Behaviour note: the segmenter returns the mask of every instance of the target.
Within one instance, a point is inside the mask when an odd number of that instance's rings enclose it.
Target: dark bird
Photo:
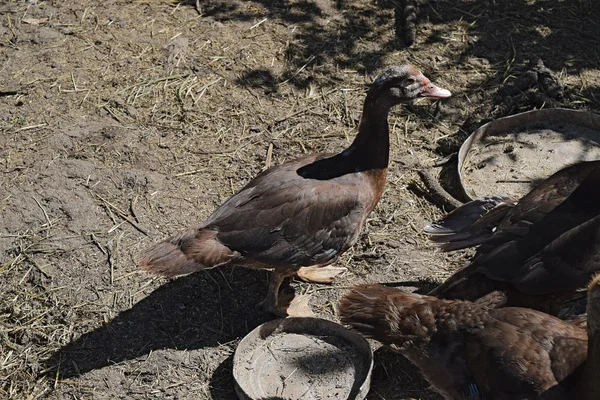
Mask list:
[[[576,163],[555,173],[517,201],[504,196],[494,196],[472,201],[456,209],[443,219],[426,226],[425,231],[432,241],[440,245],[442,251],[450,251],[473,246],[479,246],[473,259],[468,265],[460,269],[429,294],[440,298],[474,300],[493,291],[506,292],[508,305],[529,307],[555,314],[562,308],[565,302],[578,296],[576,291],[587,283],[595,273],[600,271],[600,161]]]
[[[389,144],[388,111],[395,105],[422,97],[437,99],[449,97],[452,93],[435,85],[412,65],[389,68],[375,80],[367,94],[357,136],[351,145],[339,154],[315,154],[294,160],[264,171],[218,208],[202,223],[174,237],[154,245],[142,255],[140,262],[141,268],[165,276],[173,276],[229,264],[273,271],[266,299],[261,303],[265,309],[279,315],[285,315],[286,311],[278,298],[278,291],[283,280],[297,272],[308,281],[327,282],[346,268],[327,267],[356,242],[364,222],[381,197],[386,180],[389,156]],[[291,305],[288,313],[293,314]],[[302,314],[305,310],[294,313]]]
[[[445,399],[485,399],[490,400],[537,399],[541,400],[600,399],[600,278],[598,275],[588,287],[588,317],[589,345],[585,329],[536,310],[515,307],[489,308],[484,305],[460,300],[444,300],[429,296],[403,292],[397,289],[371,284],[356,287],[339,302],[339,314],[342,322],[400,352],[420,369],[421,373]]]

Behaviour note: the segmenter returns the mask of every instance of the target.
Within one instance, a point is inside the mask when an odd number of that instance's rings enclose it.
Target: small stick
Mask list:
[[[47,272],[46,273],[43,269],[33,258],[26,253],[24,252],[22,252],[23,256],[35,266],[45,277],[50,278],[51,278],[51,274],[50,276]]]
[[[532,183],[532,181],[530,180],[497,180],[496,183]]]
[[[110,280],[111,286],[114,282],[114,267],[113,250],[113,246],[112,241],[109,241],[106,246],[107,255],[107,259],[110,269]]]
[[[182,79],[182,78],[186,78],[191,75],[189,74],[176,74],[178,75],[173,75],[159,78],[131,85],[121,90],[119,93],[122,93],[136,87],[141,86],[150,86],[159,83],[171,80]]]
[[[102,107],[116,120],[121,123],[123,123],[123,122],[109,106],[105,105]]]
[[[139,219],[135,210],[135,204],[137,203],[138,195],[136,195],[135,198],[131,198],[130,203],[130,210],[131,214],[136,221],[137,222],[139,223]]]
[[[106,251],[99,242],[95,236],[94,233],[90,233],[92,234],[90,235],[93,242],[100,250],[103,254],[107,255],[107,253]]]
[[[114,205],[109,202],[101,196],[97,194],[94,195],[99,198],[105,205],[111,208],[122,218],[129,223],[135,228],[142,233],[147,236],[149,236],[149,231],[135,221]]]
[[[265,164],[264,170],[266,170],[270,168],[271,167],[272,157],[273,145],[271,142],[268,147]]]
[[[417,172],[429,193],[438,204],[444,207],[449,211],[461,206],[463,203],[451,196],[439,183],[431,174],[422,170],[417,171]]]
[[[267,18],[265,18],[255,24],[251,27],[250,26],[249,30],[252,30],[256,28],[261,25],[269,19]]]
[[[220,268],[217,268],[217,270],[222,276],[225,282],[229,288],[229,289],[233,291],[233,289],[231,285],[229,283],[227,279],[224,274]]]
[[[39,201],[34,197],[33,196],[34,201],[35,201],[42,211],[44,215],[47,222],[49,228],[52,227],[52,224],[49,218],[47,213]]]
[[[175,174],[173,177],[178,177],[190,175],[195,174],[201,172],[203,172],[207,170],[207,168],[203,168],[201,169],[194,170],[190,171],[187,171]]]
[[[116,230],[117,229],[127,221],[123,221],[119,223],[114,226],[107,231],[107,234],[109,234]]]
[[[312,287],[310,292],[309,294],[315,291],[326,290],[338,290],[351,289],[355,286],[351,285],[346,285],[344,286],[326,286]]]
[[[43,127],[47,125],[46,123],[40,123],[42,124],[33,125],[20,128],[16,131],[20,132],[23,131],[30,130]]]
[[[300,114],[307,112],[316,107],[313,106],[311,107],[309,107],[290,113],[287,115],[281,118],[274,120],[275,124],[280,124],[280,123],[285,121]]]

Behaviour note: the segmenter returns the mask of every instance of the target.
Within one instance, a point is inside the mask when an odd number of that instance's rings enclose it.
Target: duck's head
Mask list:
[[[403,102],[407,102],[421,97],[425,98],[438,99],[446,98],[451,96],[451,92],[434,84],[415,67],[411,65],[404,65],[391,67],[379,75],[375,80],[372,85],[368,95],[367,100],[373,106],[384,108],[390,108],[395,105]]]
[[[600,274],[597,274],[591,281],[588,286],[587,303],[587,316],[588,322],[587,322],[589,333],[596,332],[600,333]]]

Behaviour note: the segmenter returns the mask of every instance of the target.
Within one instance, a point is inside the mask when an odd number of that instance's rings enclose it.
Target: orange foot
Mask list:
[[[286,312],[288,316],[297,317],[314,317],[315,315],[311,309],[309,305],[310,295],[298,295],[293,298],[287,307]]]
[[[257,305],[264,310],[271,313],[280,318],[284,318],[288,316],[299,317],[314,317],[315,315],[312,311],[309,305],[309,302],[311,295],[300,295],[296,296],[293,290],[284,290],[278,294],[277,299],[274,300],[270,299],[266,299]]]
[[[335,277],[347,271],[347,268],[343,267],[323,266],[324,267],[315,266],[310,267],[303,267],[298,270],[295,276],[304,281],[314,283],[332,283]]]

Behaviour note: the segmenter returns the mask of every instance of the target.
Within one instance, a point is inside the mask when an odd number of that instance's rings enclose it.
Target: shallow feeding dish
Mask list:
[[[475,131],[461,146],[458,165],[460,181],[465,195],[471,199],[494,194],[507,194],[516,198],[520,198],[552,174],[568,165],[581,161],[600,160],[600,115],[588,112],[556,108],[530,111],[495,120],[484,125]]]
[[[241,400],[293,400],[302,399],[307,400],[344,399],[361,400],[365,398],[370,386],[370,378],[373,365],[372,351],[368,343],[361,335],[338,324],[321,318],[292,317],[267,322],[259,326],[242,339],[237,348],[234,356],[233,371],[236,392]]]

